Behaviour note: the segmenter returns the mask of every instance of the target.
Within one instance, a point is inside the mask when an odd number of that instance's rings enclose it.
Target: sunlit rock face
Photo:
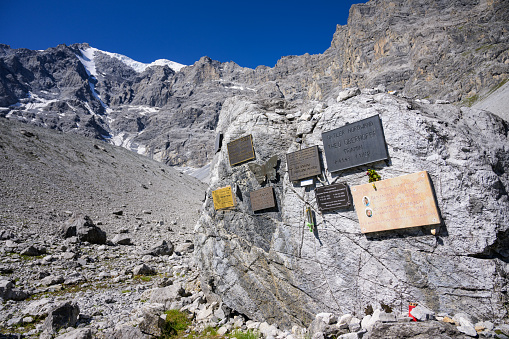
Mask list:
[[[339,102],[334,95],[325,100],[295,104],[282,99],[260,100],[233,98],[226,101],[219,116],[218,127],[225,135],[222,147],[211,164],[211,182],[203,213],[196,227],[195,250],[202,274],[202,285],[209,293],[220,295],[226,304],[251,318],[284,324],[309,324],[319,312],[363,314],[368,304],[375,308],[386,305],[397,311],[404,311],[410,302],[417,302],[437,312],[466,312],[482,319],[498,319],[505,316],[505,287],[507,283],[507,229],[509,225],[507,133],[507,123],[487,112],[445,104],[430,104],[399,98],[373,89]],[[354,208],[321,214],[318,210],[313,188],[335,182],[346,183],[351,186],[368,183],[367,168],[375,168],[384,180],[415,172],[427,171],[431,179],[442,222],[433,235],[431,226],[362,234]],[[377,114],[381,117],[390,160],[332,173],[328,173],[321,133]],[[307,189],[289,181],[285,154],[317,144],[322,155],[322,177]],[[229,163],[226,143],[248,134],[252,135],[256,159],[233,167]],[[247,165],[252,162],[262,164],[276,154],[279,158],[277,179],[260,185]],[[251,211],[250,192],[263,187],[274,187],[277,208],[259,212]],[[211,191],[228,185],[232,186],[237,205],[233,210],[214,210]],[[316,232],[311,233],[305,225],[304,209],[308,203],[315,212]]]

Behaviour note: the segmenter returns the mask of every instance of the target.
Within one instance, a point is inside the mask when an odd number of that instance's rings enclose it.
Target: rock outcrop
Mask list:
[[[365,90],[361,94],[338,103],[334,94],[324,102],[306,102],[298,106],[279,98],[278,104],[236,97],[225,101],[217,126],[224,134],[223,146],[211,165],[211,183],[203,213],[196,227],[195,250],[202,274],[202,286],[210,295],[219,294],[225,304],[252,319],[289,326],[293,324],[309,324],[319,312],[363,314],[366,308],[376,309],[386,305],[403,313],[411,301],[437,312],[468,313],[480,320],[505,318],[508,252],[506,243],[509,221],[508,126],[505,121],[487,112],[445,104],[433,104],[403,99],[373,90]],[[362,234],[355,211],[351,209],[322,214],[318,212],[313,188],[337,181],[353,185],[367,183],[366,165],[330,174],[323,158],[321,179],[310,187],[302,187],[289,181],[285,154],[314,145],[323,151],[321,133],[377,114],[381,116],[390,160],[369,165],[385,179],[425,170],[431,178],[443,222],[433,236],[430,226]],[[279,158],[277,179],[261,186],[273,187],[277,201],[275,209],[252,213],[250,205],[250,192],[261,187],[246,163],[231,167],[228,161],[227,142],[252,133],[257,164],[275,155]],[[210,191],[227,185],[232,186],[237,202],[234,210],[214,210]],[[314,209],[317,230],[312,234],[306,227],[303,210],[306,203]]]

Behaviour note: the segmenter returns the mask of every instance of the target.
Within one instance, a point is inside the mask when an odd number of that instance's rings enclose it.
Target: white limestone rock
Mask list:
[[[361,93],[360,89],[355,87],[356,88],[349,88],[345,89],[339,93],[336,99],[336,100],[338,103],[344,101],[357,95],[361,94]]]
[[[395,308],[408,307],[408,302],[400,296],[411,296],[411,300],[427,300],[432,311],[454,314],[475,309],[479,318],[490,319],[494,305],[501,311],[497,316],[503,318],[506,314],[499,288],[506,279],[497,273],[504,270],[495,256],[508,254],[505,245],[509,228],[509,176],[508,139],[503,121],[490,113],[451,105],[418,104],[396,96],[380,93],[357,95],[339,103],[331,97],[310,133],[297,137],[298,122],[282,122],[267,119],[263,104],[236,96],[225,101],[219,118],[218,129],[223,131],[225,144],[246,134],[252,134],[257,161],[265,161],[276,154],[279,158],[278,173],[279,179],[272,182],[278,208],[262,213],[252,213],[248,193],[262,187],[245,164],[230,167],[226,147],[217,153],[211,165],[211,187],[208,191],[203,213],[195,228],[195,257],[201,272],[202,289],[212,289],[223,298],[224,304],[253,319],[274,319],[280,325],[311,323],[318,312],[363,314],[366,305],[380,302]],[[313,188],[299,187],[288,181],[286,154],[317,144],[323,156],[322,132],[375,115],[380,114],[390,158],[389,166],[383,162],[369,164],[385,179],[425,170],[429,173],[443,221],[434,236],[425,226],[370,234],[361,234],[355,210],[337,211],[333,213],[316,214],[316,234],[304,230],[303,211],[306,203],[317,209]],[[232,211],[215,211],[212,205],[211,190],[228,185],[236,185],[237,206]],[[342,180],[351,186],[368,183],[365,165],[336,174],[322,170],[324,183]],[[269,307],[263,300],[272,300]]]

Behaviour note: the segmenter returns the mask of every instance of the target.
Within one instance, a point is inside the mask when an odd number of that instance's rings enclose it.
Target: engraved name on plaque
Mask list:
[[[348,192],[348,186],[344,184],[338,183],[321,187],[315,188],[315,195],[319,210],[324,211],[329,211],[338,209],[342,209],[351,207],[351,201],[350,196]]]
[[[292,153],[286,154],[287,164],[289,176],[289,181],[296,181],[314,176],[321,174],[321,167],[319,157],[318,148],[317,146],[313,146],[308,148],[297,151]]]
[[[275,207],[275,201],[273,189],[272,187],[268,187],[253,191],[250,194],[251,205],[252,211],[257,211]]]
[[[232,191],[231,186],[225,186],[227,187],[220,188],[213,191],[212,192],[212,196],[215,210],[225,209],[234,207],[236,203],[235,198],[232,193]]]
[[[252,135],[248,135],[232,141],[227,144],[230,166],[233,166],[241,163],[255,158],[252,139]]]
[[[440,224],[440,218],[432,190],[431,183],[427,172],[423,171],[415,173],[381,181],[376,181],[376,191],[372,183],[351,187],[352,196],[362,233],[373,232],[412,227]]]
[[[322,137],[327,165],[330,172],[346,169],[378,161],[388,159],[388,155],[381,121],[378,114],[369,118],[361,120],[327,132],[322,133]]]

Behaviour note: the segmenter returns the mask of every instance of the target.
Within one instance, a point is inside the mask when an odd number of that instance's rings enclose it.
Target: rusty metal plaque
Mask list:
[[[235,140],[227,144],[230,166],[233,166],[255,158],[252,139],[252,135],[248,135]]]
[[[275,207],[275,201],[274,192],[272,187],[267,187],[252,192],[250,193],[251,207],[253,211],[257,211]]]
[[[236,205],[236,201],[234,196],[232,192],[231,186],[225,186],[227,187],[220,188],[213,191],[212,192],[212,196],[215,210],[225,209],[234,207]]]
[[[380,116],[376,115],[371,117],[352,123],[346,125],[330,131],[322,133],[322,137],[327,167],[330,172],[346,169],[378,161],[388,159],[388,154]]]
[[[321,168],[318,150],[318,146],[313,146],[308,148],[297,151],[292,153],[286,154],[287,164],[289,176],[289,181],[296,181],[314,176],[321,174]]]
[[[389,179],[375,182],[375,189],[372,183],[351,187],[351,191],[353,200],[359,221],[362,233],[373,232],[405,228],[440,224],[440,218],[432,190],[430,179],[426,171],[424,171]]]
[[[320,187],[315,188],[315,195],[319,210],[324,211],[329,211],[339,209],[350,208],[352,204],[348,190],[348,186],[344,184],[339,183]]]

